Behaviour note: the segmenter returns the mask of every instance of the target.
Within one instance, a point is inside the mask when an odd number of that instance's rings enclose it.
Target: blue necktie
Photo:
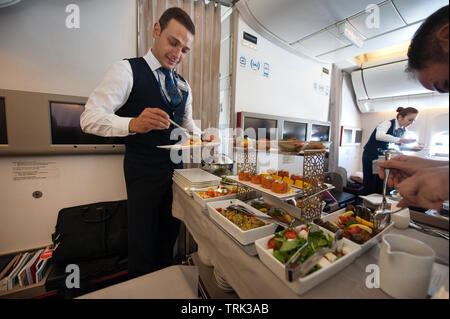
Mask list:
[[[160,68],[161,72],[165,75],[165,87],[168,95],[170,99],[170,105],[174,107],[180,104],[182,100],[182,99],[177,88],[177,86],[174,81],[172,75],[172,71],[168,69],[162,67]]]
[[[401,128],[397,128],[394,132],[394,136],[397,137],[402,137],[404,135],[405,129],[406,128],[399,127]]]

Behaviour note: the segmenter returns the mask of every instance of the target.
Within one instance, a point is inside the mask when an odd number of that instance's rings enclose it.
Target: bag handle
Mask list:
[[[111,218],[113,214],[110,212],[108,208],[101,206],[96,208],[97,211],[102,211],[105,213],[104,214],[101,218],[95,219],[91,219],[86,216],[89,210],[89,207],[83,207],[82,210],[83,210],[82,215],[83,221],[87,223],[100,223],[105,221]]]

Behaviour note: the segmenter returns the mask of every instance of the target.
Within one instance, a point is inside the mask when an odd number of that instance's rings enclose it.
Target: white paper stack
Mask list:
[[[173,180],[176,184],[182,188],[189,196],[192,196],[191,188],[195,188],[194,189],[218,186],[220,184],[221,178],[214,175],[199,168],[195,168],[191,169],[178,169],[174,171]]]

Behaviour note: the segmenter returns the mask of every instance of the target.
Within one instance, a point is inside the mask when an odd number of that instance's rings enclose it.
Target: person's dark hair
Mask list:
[[[413,113],[414,114],[418,114],[419,112],[416,108],[412,107],[402,108],[404,107],[398,107],[396,111],[397,111],[397,119],[400,116],[404,117],[403,118],[409,114]]]
[[[178,7],[173,7],[168,9],[160,16],[159,23],[161,27],[161,32],[165,29],[171,20],[174,19],[180,23],[193,35],[195,35],[195,26],[192,20],[188,14],[185,11]]]
[[[448,59],[448,54],[444,52],[436,36],[438,30],[447,23],[449,23],[449,7],[448,5],[438,10],[428,17],[424,23],[419,28],[414,35],[408,50],[408,66],[406,70],[408,72],[413,72],[425,68],[429,62],[446,62]]]

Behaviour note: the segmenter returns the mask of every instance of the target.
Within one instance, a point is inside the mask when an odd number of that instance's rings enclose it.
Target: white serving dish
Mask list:
[[[272,234],[276,231],[277,225],[272,223],[266,223],[266,225],[253,229],[245,231],[242,230],[236,225],[230,221],[217,211],[217,208],[225,209],[233,204],[241,205],[245,207],[249,210],[255,213],[256,215],[267,216],[252,207],[237,199],[228,199],[230,200],[225,200],[210,202],[206,203],[209,213],[209,217],[212,219],[231,235],[239,242],[243,245],[247,245],[253,243],[258,239]]]
[[[293,282],[288,281],[285,276],[285,265],[283,264],[273,256],[273,250],[268,248],[267,243],[269,239],[273,237],[273,235],[269,235],[269,236],[256,240],[255,245],[260,259],[278,278],[294,292],[299,295],[306,293],[309,290],[337,273],[349,265],[355,260],[360,248],[358,245],[343,237],[343,245],[352,251],[330,265],[302,278],[300,278]],[[323,230],[325,234],[329,234],[333,236],[333,233],[319,226],[320,229]],[[295,228],[298,230],[305,225],[302,225]]]
[[[382,231],[378,234],[368,241],[361,245],[356,243],[355,244],[361,247],[361,249],[358,254],[357,257],[361,256],[361,255],[381,241],[382,235],[387,234],[394,225],[394,224],[391,220],[390,224],[385,227],[383,231]],[[345,208],[342,209],[327,215],[321,218],[324,222],[329,221],[331,221],[337,224],[339,216],[346,212]],[[353,240],[352,243],[354,243]]]
[[[212,202],[225,200],[230,199],[235,199],[236,197],[236,193],[231,194],[207,199],[204,199],[198,195],[198,192],[194,191],[193,193],[192,191],[192,195],[194,199],[194,200],[202,206],[202,208],[206,208],[206,204]]]
[[[196,184],[216,182],[220,183],[221,178],[214,175],[199,168],[195,168],[191,169],[178,169],[174,170],[174,176],[178,176],[179,177],[187,183],[190,184]]]

